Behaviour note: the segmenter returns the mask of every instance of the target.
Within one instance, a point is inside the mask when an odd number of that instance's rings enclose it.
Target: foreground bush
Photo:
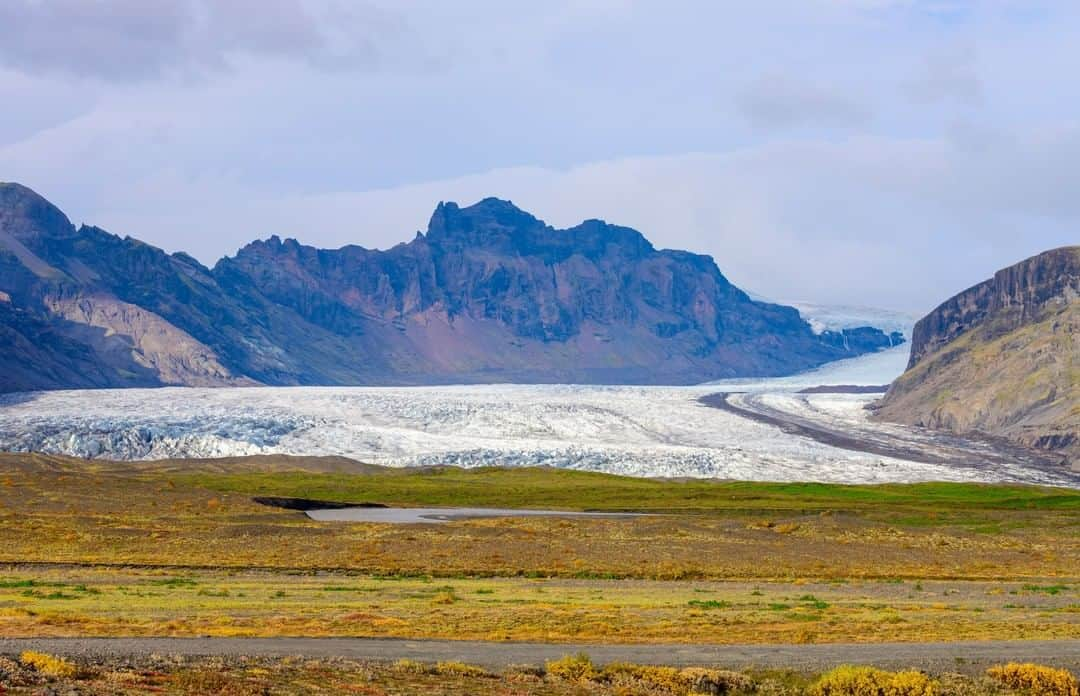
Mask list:
[[[546,671],[549,675],[570,681],[588,681],[596,678],[598,673],[589,656],[583,653],[579,653],[575,655],[567,655],[560,659],[546,662]]]
[[[31,667],[40,673],[47,676],[60,679],[71,678],[75,676],[77,672],[76,666],[62,658],[35,651],[24,651],[20,657],[20,661],[23,665]]]
[[[1026,692],[1034,696],[1080,696],[1080,685],[1075,677],[1067,670],[1032,664],[1011,663],[990,668],[986,674],[1011,689]]]
[[[920,672],[913,671],[891,672],[870,667],[841,666],[823,674],[810,688],[810,696],[938,696],[940,691],[938,683]]]

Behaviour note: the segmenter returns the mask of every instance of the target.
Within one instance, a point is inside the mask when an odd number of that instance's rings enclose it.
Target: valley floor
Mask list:
[[[652,480],[542,468],[389,469],[338,459],[280,457],[146,463],[91,462],[38,455],[0,455],[0,635],[353,636],[555,641],[753,643],[1080,638],[1080,490],[950,483],[870,486]],[[439,524],[317,522],[301,512],[256,504],[252,498],[267,495],[400,506],[464,506],[648,512],[640,517],[509,517],[453,520]]]
[[[194,568],[139,568],[41,565],[0,567],[0,636],[71,637],[83,636],[354,637],[504,641],[536,641],[571,644],[590,641],[617,644],[737,644],[1028,640],[1080,639],[1077,578],[1009,581],[880,579],[868,580],[761,579],[716,581],[538,577],[447,577],[360,574],[312,570],[213,570]]]
[[[1030,659],[1075,668],[1080,664],[1080,491],[1068,488],[952,483],[861,485],[644,479],[547,468],[384,468],[341,458],[256,457],[148,462],[89,461],[56,456],[0,454],[0,690],[36,694],[44,687],[96,694],[144,693],[593,694],[685,695],[702,674],[610,662],[737,668],[708,672],[730,693],[804,694],[821,670],[849,661],[931,670],[943,694],[1010,693],[984,673],[988,663]],[[299,510],[255,503],[265,496],[403,507],[455,506],[649,513],[641,516],[475,518],[416,524],[315,521]],[[598,662],[584,673],[543,662],[583,650]]]

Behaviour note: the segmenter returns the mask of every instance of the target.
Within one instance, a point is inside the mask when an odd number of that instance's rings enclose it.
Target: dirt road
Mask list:
[[[1080,669],[1080,640],[794,645],[611,645],[341,638],[55,638],[19,639],[1,638],[0,654],[16,654],[24,650],[37,650],[76,658],[137,656],[150,654],[200,656],[220,655],[332,657],[377,661],[392,661],[404,658],[428,662],[455,660],[497,669],[512,664],[537,664],[572,653],[584,652],[600,663],[619,661],[677,666],[712,665],[733,668],[766,667],[819,670],[846,663],[898,668],[909,667],[938,671],[977,671],[989,665],[1009,661],[1028,661]]]

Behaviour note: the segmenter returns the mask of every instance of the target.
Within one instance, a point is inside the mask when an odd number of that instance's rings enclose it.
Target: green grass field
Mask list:
[[[219,491],[251,495],[273,495],[347,502],[372,502],[403,506],[472,506],[696,513],[773,510],[835,510],[948,514],[953,511],[1004,510],[1041,510],[1080,511],[1080,490],[1020,486],[950,483],[926,483],[899,485],[850,485],[815,483],[775,483],[654,480],[547,468],[483,468],[467,469],[439,468],[420,471],[388,469],[374,475],[296,472],[226,474],[200,473],[175,476],[177,482]]]

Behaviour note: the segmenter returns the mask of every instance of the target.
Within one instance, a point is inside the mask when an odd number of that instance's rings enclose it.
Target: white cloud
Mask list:
[[[929,3],[906,0],[781,0],[765,3],[641,3],[630,0],[559,1],[529,4],[476,0],[370,0],[364,4],[327,0],[181,0],[169,4],[116,0],[12,0],[0,6],[0,179],[22,181],[57,202],[74,218],[213,260],[257,236],[289,234],[311,244],[387,246],[410,237],[441,198],[467,203],[490,194],[507,197],[560,227],[594,216],[637,227],[660,245],[711,253],[734,281],[770,296],[922,309],[1021,256],[1077,239],[1080,138],[1077,128],[1080,9],[1063,3]]]
[[[857,126],[869,121],[871,116],[867,108],[850,97],[847,92],[817,84],[796,80],[788,76],[775,74],[762,76],[746,86],[739,96],[739,107],[748,120],[756,127],[769,129],[805,126],[830,128]]]
[[[403,33],[402,21],[395,13],[360,2],[310,2],[303,0],[172,0],[166,3],[141,0],[8,0],[0,5],[0,61],[27,72],[98,78],[110,81],[146,81],[169,74],[192,75],[225,69],[235,57],[248,55],[308,61],[325,66],[344,65],[371,66],[379,61],[379,37]]]
[[[1063,178],[1057,195],[1026,182],[1046,179],[1060,163],[1051,153],[1080,144],[1074,133],[1061,133],[1056,140],[1018,144],[994,154],[964,152],[948,142],[867,138],[831,144],[792,140],[720,154],[693,154],[600,161],[565,169],[518,167],[381,190],[267,197],[229,176],[190,179],[175,171],[159,172],[132,189],[104,190],[102,199],[119,203],[95,209],[93,221],[115,232],[137,236],[173,250],[189,250],[209,263],[251,240],[277,234],[326,248],[352,244],[383,248],[409,240],[415,231],[424,229],[431,211],[440,199],[468,204],[491,194],[508,199],[560,228],[595,216],[639,229],[659,246],[709,253],[734,282],[768,296],[841,303],[852,301],[918,311],[983,278],[997,268],[1051,246],[1068,243],[1080,215],[1080,205],[1070,197],[1075,178]]]
[[[974,106],[983,104],[984,92],[983,84],[978,72],[976,55],[973,47],[958,47],[947,52],[931,54],[926,57],[923,65],[914,76],[904,82],[903,87],[913,100],[928,102],[954,101],[963,105]]]

